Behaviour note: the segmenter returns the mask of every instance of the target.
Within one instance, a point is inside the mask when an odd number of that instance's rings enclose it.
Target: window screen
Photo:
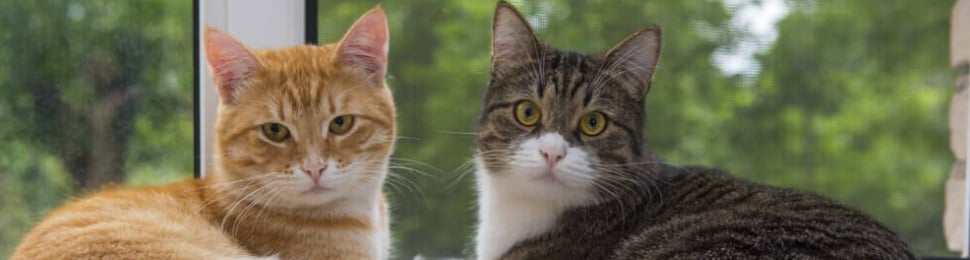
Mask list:
[[[193,162],[192,1],[116,1],[0,0],[0,65],[0,111],[0,213],[0,258],[8,257],[23,235],[49,210],[72,196],[99,187],[102,183],[145,184],[165,183],[192,176]]]
[[[865,211],[897,231],[919,255],[947,255],[941,229],[944,182],[954,160],[948,147],[947,106],[952,92],[953,74],[948,65],[948,33],[952,1],[883,1],[685,0],[547,0],[543,1],[513,1],[534,26],[541,39],[559,48],[601,52],[645,25],[658,24],[663,28],[663,54],[648,101],[648,144],[655,153],[674,164],[715,166],[758,182],[819,193]],[[0,111],[0,256],[7,256],[25,232],[50,209],[71,196],[98,187],[101,183],[146,184],[166,183],[192,176],[193,167],[192,1],[116,1],[0,0],[0,65]],[[389,79],[399,110],[400,136],[387,189],[393,203],[395,246],[399,258],[470,256],[474,221],[473,133],[481,94],[488,78],[491,23],[494,1],[433,0],[381,0],[390,20],[391,40]],[[337,41],[358,16],[378,3],[374,1],[322,0],[317,3],[319,43]]]

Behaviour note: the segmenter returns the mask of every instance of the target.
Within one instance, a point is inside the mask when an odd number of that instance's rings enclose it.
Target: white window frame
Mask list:
[[[297,0],[197,0],[195,4],[198,9],[197,39],[201,39],[206,25],[225,31],[251,49],[278,48],[300,45],[316,42],[306,37],[311,34],[307,29],[313,29],[311,35],[315,35],[316,7],[315,1]],[[218,93],[212,83],[211,73],[207,64],[201,44],[197,44],[197,87],[198,102],[196,132],[196,176],[201,177],[212,170],[213,139],[214,127],[218,102]],[[307,28],[308,21],[315,23]],[[315,10],[307,10],[307,6]],[[308,13],[315,17],[307,17]]]

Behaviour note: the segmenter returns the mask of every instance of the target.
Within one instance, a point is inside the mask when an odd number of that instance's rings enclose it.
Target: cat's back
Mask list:
[[[234,244],[200,214],[200,209],[205,206],[200,192],[201,180],[190,180],[158,187],[132,188],[108,188],[71,201],[52,211],[25,236],[11,258],[16,259],[181,259],[185,257],[225,255],[246,255],[244,251]],[[210,249],[200,249],[200,244]]]
[[[739,179],[714,169],[698,168],[680,168],[663,187],[661,194],[654,202],[659,204],[641,231],[625,240],[616,252],[616,259],[914,259],[905,244],[890,230],[869,216],[836,202],[814,194],[758,184]]]

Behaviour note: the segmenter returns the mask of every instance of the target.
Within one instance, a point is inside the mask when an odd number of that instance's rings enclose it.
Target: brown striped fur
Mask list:
[[[508,251],[501,259],[846,259],[915,259],[904,242],[891,231],[872,218],[858,211],[814,194],[765,186],[734,178],[715,169],[703,168],[682,168],[665,166],[640,167],[640,173],[652,175],[652,180],[641,179],[638,191],[626,194],[625,198],[606,201],[597,205],[572,209],[561,215],[556,227],[548,232],[520,243]]]
[[[378,7],[362,16],[341,42],[322,46],[305,46],[252,52],[226,34],[211,28],[206,30],[205,41],[206,53],[221,97],[216,125],[214,167],[205,177],[157,187],[131,188],[109,188],[72,201],[51,212],[22,241],[12,258],[18,260],[54,259],[387,259],[390,244],[387,206],[381,190],[395,138],[395,111],[390,92],[382,80],[386,69],[387,26],[383,11]],[[262,130],[266,123],[278,123],[288,128],[292,137],[279,142],[271,141]],[[328,127],[340,115],[354,116],[354,124],[349,132],[337,134]],[[319,185],[307,169],[319,169]]]

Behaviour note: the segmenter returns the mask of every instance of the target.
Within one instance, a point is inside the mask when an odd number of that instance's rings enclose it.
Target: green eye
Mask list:
[[[330,132],[338,135],[343,134],[349,132],[352,128],[354,124],[355,118],[350,115],[343,115],[335,118],[330,122],[329,127]]]
[[[532,126],[538,123],[538,122],[541,117],[541,111],[537,105],[537,104],[531,101],[522,101],[516,105],[514,113],[517,121],[521,124],[525,126]]]
[[[607,124],[607,120],[605,116],[601,113],[597,112],[593,112],[585,115],[580,119],[580,128],[583,133],[588,136],[595,136],[601,134],[605,129]]]
[[[274,142],[281,142],[289,138],[290,134],[288,128],[282,124],[276,123],[267,123],[262,125],[261,129],[264,136],[268,139]]]

